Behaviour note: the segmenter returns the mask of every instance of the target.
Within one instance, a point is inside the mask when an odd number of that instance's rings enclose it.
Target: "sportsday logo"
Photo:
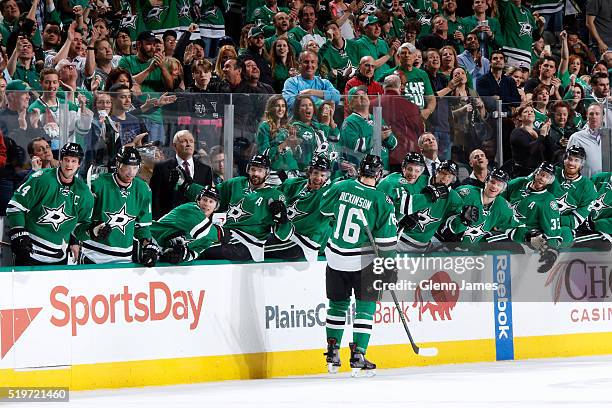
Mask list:
[[[70,325],[72,336],[77,336],[80,327],[93,324],[100,325],[122,323],[136,324],[173,319],[177,321],[184,320],[189,323],[189,330],[195,330],[199,324],[204,302],[205,289],[198,292],[178,290],[173,292],[165,282],[148,282],[148,290],[134,292],[126,285],[119,291],[112,293],[96,294],[90,297],[80,294],[72,294],[67,287],[60,285],[53,287],[50,293],[50,303],[53,310],[50,322],[53,326],[62,327]],[[32,308],[0,310],[0,359],[6,355],[44,307],[34,307]]]

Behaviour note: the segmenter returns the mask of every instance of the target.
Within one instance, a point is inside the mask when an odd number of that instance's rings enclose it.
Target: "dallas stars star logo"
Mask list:
[[[75,218],[74,216],[67,215],[65,211],[65,203],[62,203],[59,207],[55,208],[50,208],[43,205],[44,214],[36,221],[40,224],[48,224],[52,226],[55,232],[58,232],[60,227],[64,222],[69,221]]]
[[[479,237],[483,236],[485,233],[484,229],[484,225],[485,223],[484,222],[480,224],[475,226],[468,226],[465,232],[464,233],[464,237],[465,237],[469,238],[472,243],[476,242],[477,241]]]
[[[189,18],[190,16],[189,8],[189,4],[186,2],[182,2],[178,12],[178,17],[181,18]]]
[[[233,219],[234,222],[238,221],[241,217],[246,216],[248,216],[253,215],[249,212],[243,209],[243,205],[244,199],[242,199],[235,205],[230,205],[228,210],[227,213],[227,217]]]
[[[296,201],[291,204],[291,205],[287,207],[287,215],[290,220],[292,220],[297,217],[300,217],[307,214],[307,213],[302,211],[297,208],[297,204],[298,202],[296,199]]]
[[[122,19],[120,26],[123,28],[134,29],[136,29],[136,22],[137,16],[133,15],[128,15]]]
[[[126,204],[124,204],[118,212],[104,212],[108,218],[108,224],[113,228],[118,228],[125,236],[125,229],[129,223],[133,221],[136,217],[131,216],[127,213],[126,208]]]
[[[576,206],[571,204],[567,202],[568,194],[569,193],[565,193],[562,197],[558,198],[557,201],[560,213],[562,213],[568,210],[572,210],[576,208]]]
[[[521,214],[518,209],[518,205],[522,202],[521,201],[517,201],[517,202],[510,204],[510,208],[512,209],[517,220],[522,220],[526,218],[526,217]]]
[[[521,29],[519,35],[519,36],[523,36],[526,35],[531,36],[532,34],[532,27],[530,23],[528,22],[519,22]]]
[[[605,199],[606,194],[602,194],[602,195],[592,202],[589,208],[590,210],[595,212],[595,218],[599,216],[600,212],[608,208],[612,208],[612,206],[609,205],[604,202],[604,197]]]
[[[440,218],[432,217],[430,214],[430,210],[429,208],[425,210],[418,212],[418,226],[422,232],[424,231],[428,224],[436,222],[440,220]]]
[[[153,7],[149,12],[146,17],[146,20],[149,21],[154,20],[158,22],[161,22],[161,14],[169,8],[165,6],[163,7]]]

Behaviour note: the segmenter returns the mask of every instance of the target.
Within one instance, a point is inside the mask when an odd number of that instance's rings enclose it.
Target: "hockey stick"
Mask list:
[[[411,334],[405,317],[396,295],[395,290],[389,289],[395,305],[413,350],[415,354],[426,357],[435,357],[438,353],[438,349],[434,347],[428,348],[420,348],[415,342]],[[365,229],[374,251],[376,257],[379,258],[379,251],[362,209],[359,209],[359,214],[363,220]]]

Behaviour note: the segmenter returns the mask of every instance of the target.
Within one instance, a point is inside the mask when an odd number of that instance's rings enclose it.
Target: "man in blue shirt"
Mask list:
[[[310,51],[303,51],[299,56],[300,75],[288,78],[285,82],[282,94],[287,102],[287,107],[290,112],[293,107],[293,104],[297,95],[309,95],[314,103],[318,100],[330,100],[337,104],[340,102],[340,92],[327,80],[315,75],[318,67],[318,58],[317,54]]]

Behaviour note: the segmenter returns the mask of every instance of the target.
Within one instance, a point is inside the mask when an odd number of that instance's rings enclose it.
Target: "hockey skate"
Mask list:
[[[339,346],[337,343],[336,339],[332,338],[328,338],[327,352],[323,353],[326,357],[327,366],[329,374],[335,374],[340,370],[341,364],[339,353]]]
[[[376,365],[366,359],[364,353],[357,349],[357,345],[354,343],[350,343],[349,345],[351,352],[350,364],[352,371],[352,377],[373,377],[376,373]]]

